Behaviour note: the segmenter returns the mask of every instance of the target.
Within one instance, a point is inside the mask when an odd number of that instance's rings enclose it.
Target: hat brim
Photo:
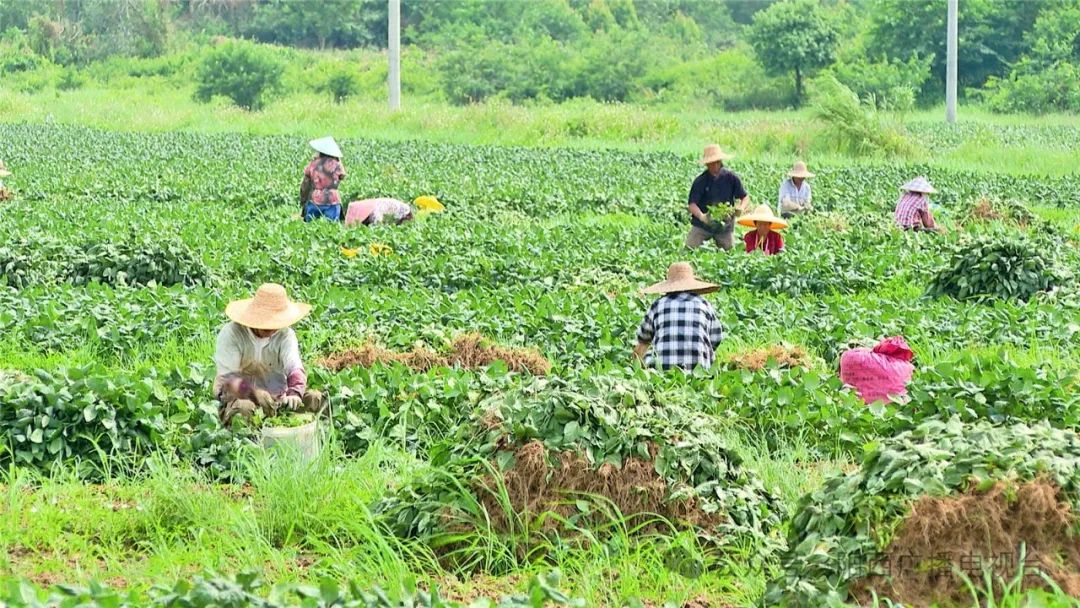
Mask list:
[[[309,304],[290,302],[288,308],[282,311],[270,314],[262,311],[257,312],[251,310],[250,305],[254,298],[232,301],[227,305],[225,313],[228,318],[239,324],[253,329],[268,330],[280,330],[291,326],[303,319],[310,313],[311,308]]]
[[[807,171],[802,173],[790,172],[788,174],[789,177],[798,178],[811,178],[815,176],[815,174],[811,172]]]
[[[913,192],[925,194],[932,194],[937,193],[937,190],[932,187],[902,187],[901,190],[903,192]]]
[[[688,280],[674,281],[663,281],[642,289],[642,293],[647,294],[662,294],[682,292],[690,292],[698,294],[705,294],[717,291],[721,286],[693,279]]]
[[[12,175],[14,174],[5,168],[2,169],[0,169],[0,177],[8,177]]]
[[[338,159],[342,158],[342,152],[338,146],[334,143],[320,140],[313,140],[309,142],[309,146],[316,151]]]
[[[749,216],[743,216],[736,221],[741,226],[755,228],[757,224],[754,222],[761,221],[770,222],[770,228],[773,230],[778,230],[788,228],[788,223],[782,219],[773,217]]]
[[[709,164],[713,162],[723,161],[730,160],[736,156],[733,154],[720,154],[701,158],[699,161],[700,164],[705,165]]]

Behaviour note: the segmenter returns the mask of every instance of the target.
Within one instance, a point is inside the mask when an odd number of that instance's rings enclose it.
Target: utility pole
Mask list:
[[[389,88],[389,105],[392,112],[400,109],[400,0],[388,0],[389,4],[388,52],[389,62],[388,84]]]
[[[957,87],[957,61],[958,13],[958,0],[948,0],[947,19],[947,54],[946,77],[946,123],[955,123],[956,119]]]

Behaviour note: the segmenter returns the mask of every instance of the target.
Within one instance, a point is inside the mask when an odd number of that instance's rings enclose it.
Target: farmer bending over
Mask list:
[[[304,222],[323,217],[335,221],[341,219],[341,201],[338,189],[340,182],[345,179],[346,174],[341,162],[342,152],[333,137],[326,137],[308,142],[318,153],[305,168],[300,193],[300,199]]]
[[[374,198],[351,202],[346,213],[345,222],[346,226],[358,223],[365,225],[369,225],[385,223],[401,224],[413,219],[413,210],[408,204],[394,198]]]
[[[679,262],[669,266],[666,280],[644,289],[644,293],[665,294],[651,305],[639,327],[634,355],[650,366],[657,366],[663,369],[679,368],[689,372],[699,365],[705,368],[711,367],[714,359],[714,352],[722,339],[722,327],[717,319],[714,308],[702,295],[717,290],[719,286],[697,280],[689,263]]]
[[[273,416],[280,410],[320,413],[323,407],[323,396],[319,391],[308,390],[306,373],[301,359],[296,336],[290,326],[302,319],[310,312],[310,305],[290,302],[283,286],[270,283],[261,285],[253,298],[231,302],[226,309],[226,315],[233,321],[224,325],[219,333],[214,357],[217,370],[213,391],[220,402],[220,418],[226,426],[237,413],[248,418],[260,407],[266,416]]]
[[[896,205],[894,219],[898,227],[904,230],[925,231],[931,231],[936,232],[938,229],[929,208],[928,195],[937,192],[925,177],[919,176],[901,187],[901,195]]]
[[[730,250],[733,245],[734,215],[726,208],[734,206],[736,199],[740,203],[735,209],[740,213],[745,211],[749,203],[749,198],[738,175],[723,167],[723,161],[734,157],[724,153],[718,145],[712,144],[705,147],[701,162],[707,169],[693,181],[688,198],[688,207],[691,218],[691,228],[686,239],[686,247],[693,250],[699,247],[707,240],[713,239],[717,246],[725,250]],[[714,219],[709,216],[709,206],[717,206],[721,208],[723,217]]]

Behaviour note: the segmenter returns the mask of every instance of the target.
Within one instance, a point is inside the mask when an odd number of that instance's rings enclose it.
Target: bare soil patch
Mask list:
[[[1057,486],[1045,481],[1035,481],[1017,485],[997,484],[985,492],[971,491],[948,497],[923,497],[918,500],[900,526],[886,551],[883,564],[889,576],[874,576],[852,584],[852,595],[863,604],[871,603],[871,590],[875,589],[879,595],[910,606],[929,606],[936,603],[970,605],[970,594],[958,570],[979,585],[983,579],[983,570],[988,568],[1008,582],[1025,566],[1024,588],[1048,587],[1040,573],[1050,578],[1068,595],[1080,598],[1080,535],[1075,533],[1076,517]],[[1026,545],[1026,555],[1022,563],[1019,551],[1021,544]]]

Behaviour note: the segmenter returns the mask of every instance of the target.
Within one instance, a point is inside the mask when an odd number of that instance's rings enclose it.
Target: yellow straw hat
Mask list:
[[[7,168],[3,161],[0,161],[0,178],[4,177],[8,177],[12,175],[12,174]]]
[[[720,289],[718,285],[704,282],[695,278],[691,265],[687,262],[676,262],[669,266],[666,280],[650,286],[641,291],[646,294],[663,294],[679,292],[690,292],[698,294],[710,293]]]
[[[707,164],[718,161],[728,160],[734,158],[734,154],[725,153],[718,144],[708,144],[704,149],[700,164]]]
[[[776,230],[788,227],[788,223],[784,220],[775,216],[769,206],[765,205],[760,205],[751,212],[738,218],[737,223],[742,226],[752,227],[756,227],[755,222],[759,221],[770,222],[772,230]]]
[[[291,326],[308,315],[311,309],[310,305],[290,301],[283,286],[267,282],[259,287],[253,298],[234,301],[227,305],[225,313],[232,321],[249,328],[265,330],[278,330]]]
[[[806,163],[802,161],[798,161],[794,163],[792,170],[788,174],[789,177],[802,178],[812,178],[815,174],[808,171]]]
[[[441,212],[445,210],[445,207],[433,196],[420,196],[414,200],[414,205],[421,210],[435,212]]]

